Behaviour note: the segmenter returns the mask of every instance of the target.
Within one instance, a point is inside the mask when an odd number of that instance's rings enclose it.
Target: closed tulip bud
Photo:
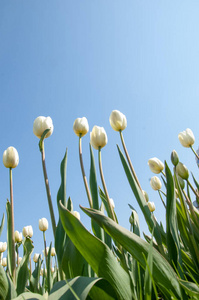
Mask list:
[[[7,258],[5,256],[2,260],[2,266],[5,267],[7,266]]]
[[[39,255],[39,253],[35,253],[33,257],[33,260],[36,264],[38,261],[40,253]]]
[[[46,231],[48,228],[48,220],[45,218],[41,218],[43,219],[39,219],[39,227],[40,231]]]
[[[117,110],[113,110],[111,113],[109,120],[110,122],[111,127],[116,131],[123,131],[127,126],[127,120],[125,115],[119,111]]]
[[[7,247],[7,243],[5,242],[0,242],[0,253],[2,253],[6,251]]]
[[[148,206],[150,211],[151,212],[155,211],[155,206],[154,202],[148,202]]]
[[[52,119],[49,117],[39,116],[34,120],[33,127],[33,133],[40,139],[42,135],[45,130],[50,129],[48,133],[46,134],[45,138],[50,137],[48,136],[52,135],[54,127],[53,124]]]
[[[155,158],[152,158],[148,160],[148,164],[150,169],[153,173],[158,174],[164,169],[164,165],[159,159],[154,157]]]
[[[49,247],[46,247],[46,253],[48,256]],[[45,250],[42,250],[42,251],[45,257]]]
[[[142,190],[142,192],[145,198],[146,202],[150,201],[149,200],[149,197],[146,191]]]
[[[56,254],[55,248],[53,246],[51,249],[51,256],[55,256]]]
[[[3,163],[6,168],[14,168],[18,166],[19,160],[19,156],[17,151],[14,147],[10,146],[12,147],[8,147],[7,150],[4,151],[3,156]]]
[[[180,142],[182,145],[182,146],[187,147],[189,147],[193,145],[195,141],[195,138],[193,133],[191,129],[187,128],[186,130],[180,133],[179,133],[178,137]]]
[[[179,176],[177,174],[178,181],[182,190],[185,188],[185,183],[183,179]]]
[[[79,135],[83,136],[86,135],[89,130],[89,127],[87,119],[84,117],[82,118],[78,118],[74,121],[73,128],[74,131],[77,136],[81,136]]]
[[[22,260],[22,257],[19,257],[18,260],[19,265],[20,264]]]
[[[113,208],[115,208],[115,204],[113,199],[112,198],[108,199],[110,200],[110,203]]]
[[[95,126],[94,126],[91,133],[90,134],[90,142],[93,147],[98,150],[98,149],[103,147],[107,144],[108,140],[106,133],[103,127]]]
[[[54,267],[51,267],[51,273],[54,273],[55,270]]]
[[[181,178],[185,180],[187,180],[189,177],[189,172],[186,166],[180,162],[179,162],[176,168],[176,171]]]
[[[14,235],[15,237],[15,243],[19,243],[22,242],[23,237],[22,236],[22,231],[20,234],[19,231],[15,231]]]
[[[174,166],[178,166],[177,165],[179,161],[179,158],[177,153],[174,149],[171,154],[171,161]]]
[[[162,184],[160,180],[157,176],[153,176],[155,177],[152,177],[150,181],[150,186],[151,184],[152,189],[156,190],[160,190],[162,186]]]
[[[80,213],[76,211],[73,211],[74,216],[79,220],[80,220]]]
[[[33,235],[33,229],[31,225],[27,226],[24,227],[22,232],[24,237],[29,237],[30,239]]]

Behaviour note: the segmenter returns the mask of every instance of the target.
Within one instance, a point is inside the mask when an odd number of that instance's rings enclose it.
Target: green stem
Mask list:
[[[164,194],[162,191],[158,190],[159,195],[162,202],[166,210],[166,206],[161,194],[161,192]]]
[[[13,281],[15,285],[15,273],[16,269],[15,258],[15,245],[14,228],[14,210],[13,193],[13,187],[12,172],[12,168],[8,169],[11,171],[9,173],[10,177],[10,195],[11,213],[11,225],[10,223],[11,229],[11,251],[12,255],[11,264],[11,273],[13,277]]]
[[[187,182],[193,192],[197,198],[198,200],[199,198],[199,197],[198,193],[197,193],[192,185],[188,179],[187,178]]]
[[[199,156],[193,148],[194,147],[190,146],[191,149],[195,155],[198,160],[199,160]]]
[[[89,189],[86,176],[84,168],[82,154],[82,150],[81,135],[79,137],[79,156],[81,169],[84,183],[88,199],[90,207],[91,208],[93,207],[92,202],[92,200]]]
[[[124,140],[121,129],[119,132],[120,132],[120,136],[124,151],[128,162],[133,175],[141,191],[142,191],[142,190],[141,186],[137,177],[134,169],[129,156]]]
[[[45,157],[44,144],[42,141],[42,147],[40,148],[42,160],[42,164],[44,177],[46,189],[47,196],[48,202],[50,213],[52,226],[54,237],[55,237],[56,228],[56,224],[55,219],[53,207],[51,198],[51,194],[50,190],[48,177],[47,174],[46,166],[45,161]]]
[[[107,188],[105,183],[102,167],[101,149],[99,146],[98,156],[99,166],[99,167],[101,179],[104,190],[107,200],[108,207],[110,216],[112,219],[113,220],[116,222],[115,214],[114,214],[112,205],[111,205],[109,196]]]
[[[164,176],[165,178],[166,176],[166,175],[162,170],[161,172]]]
[[[46,265],[47,267],[47,253],[46,244],[45,231],[43,231],[44,247],[44,253],[45,255]]]

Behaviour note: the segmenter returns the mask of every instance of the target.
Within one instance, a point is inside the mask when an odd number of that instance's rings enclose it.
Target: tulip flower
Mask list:
[[[177,173],[182,179],[187,180],[189,177],[189,172],[186,166],[180,162],[179,162],[176,168],[176,171]]]
[[[111,113],[110,117],[109,118],[110,124],[112,128],[116,131],[123,131],[127,126],[127,120],[125,115],[119,111],[117,110],[113,110]]]
[[[178,137],[180,142],[182,145],[182,146],[186,147],[190,147],[194,144],[195,140],[195,139],[194,135],[191,129],[187,128],[186,130],[180,133],[179,133]]]
[[[53,246],[51,249],[51,256],[55,256],[56,254],[55,248]]]
[[[162,184],[160,180],[157,176],[153,176],[155,177],[152,177],[150,181],[150,186],[151,184],[152,189],[156,190],[160,190],[162,186]]]
[[[110,199],[110,203],[113,208],[115,208],[115,204],[113,199],[111,197]]]
[[[2,260],[2,263],[1,263],[3,267],[6,267],[7,265],[7,258],[5,256]]]
[[[90,134],[90,142],[93,147],[98,150],[100,148],[102,148],[107,144],[108,140],[106,133],[103,127],[95,126],[94,126],[91,133]]]
[[[74,121],[73,128],[74,131],[77,136],[81,136],[81,137],[85,135],[86,135],[89,130],[89,127],[87,119],[84,117],[82,118],[78,118]]]
[[[2,253],[6,251],[7,249],[7,243],[5,242],[0,242],[0,253]]]
[[[79,220],[80,220],[80,213],[76,211],[73,211],[74,216]]]
[[[154,202],[148,202],[148,206],[150,211],[151,212],[155,211],[155,206]]]
[[[24,227],[22,232],[24,237],[29,237],[30,239],[33,235],[33,229],[31,225],[27,226]]]
[[[45,130],[50,129],[48,133],[46,134],[45,138],[50,137],[48,136],[52,135],[54,127],[53,124],[52,119],[49,117],[39,116],[34,120],[33,127],[33,132],[40,140],[42,135]]]
[[[22,236],[22,231],[20,234],[19,231],[15,231],[15,235],[14,233],[15,237],[15,243],[19,243],[22,242],[23,237]]]
[[[43,219],[39,219],[39,230],[42,231],[46,231],[48,228],[48,220],[45,218],[41,218]]]
[[[14,147],[10,146],[12,147],[8,147],[7,150],[4,151],[3,156],[3,163],[6,168],[14,168],[18,166],[19,160],[19,156],[17,151]]]
[[[22,260],[22,257],[19,257],[18,259],[18,263],[19,265]]]
[[[145,198],[146,202],[150,201],[149,200],[149,197],[146,191],[142,190],[142,192]]]
[[[40,255],[39,253],[35,253],[33,257],[33,261],[36,263],[37,263]]]
[[[148,160],[148,164],[150,169],[153,173],[158,174],[164,169],[164,165],[159,159],[154,157],[155,158],[152,158]]]
[[[171,154],[171,161],[174,166],[178,166],[177,165],[179,161],[179,158],[177,153],[174,149]]]

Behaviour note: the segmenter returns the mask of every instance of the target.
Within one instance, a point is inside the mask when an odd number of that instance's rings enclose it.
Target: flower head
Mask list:
[[[74,216],[79,220],[80,220],[80,213],[77,211],[73,211]]]
[[[111,113],[111,114],[109,118],[110,124],[112,128],[116,131],[120,131],[124,130],[127,126],[127,120],[125,115],[119,111],[117,110],[113,110]]]
[[[152,189],[156,190],[160,190],[162,186],[162,184],[160,180],[157,176],[153,176],[155,177],[152,177],[150,181],[150,186],[151,184]]]
[[[46,231],[48,228],[48,220],[45,218],[41,218],[43,219],[39,219],[39,230],[42,231]]]
[[[153,173],[158,174],[164,169],[164,165],[158,158],[154,157],[155,158],[152,158],[148,160],[148,164],[150,169]]]
[[[2,253],[6,251],[7,247],[7,243],[5,242],[0,242],[0,253]]]
[[[95,126],[94,126],[91,133],[90,134],[90,142],[93,147],[98,150],[98,149],[103,147],[107,144],[108,140],[106,133],[103,127]]]
[[[37,263],[40,255],[39,253],[35,253],[33,257],[33,261],[36,263]]]
[[[31,225],[27,226],[24,227],[22,232],[24,237],[29,237],[30,239],[33,235],[33,229]]]
[[[176,168],[176,171],[177,173],[182,179],[187,180],[189,177],[189,172],[187,168],[183,163],[179,162]]]
[[[5,256],[2,260],[2,266],[5,267],[7,266],[7,258]]]
[[[180,142],[183,145],[181,146],[188,147],[189,147],[193,145],[195,141],[195,138],[193,133],[191,129],[187,128],[185,131],[179,133],[178,137]]]
[[[150,211],[151,212],[155,211],[155,206],[154,202],[148,202],[148,206]]]
[[[17,151],[14,147],[10,146],[12,147],[8,147],[7,150],[4,151],[3,156],[3,163],[6,168],[14,168],[18,166],[19,160],[19,156]]]
[[[179,158],[177,153],[174,149],[171,154],[171,161],[174,166],[178,166],[177,165],[179,161]]]
[[[15,231],[14,235],[15,237],[15,243],[19,243],[22,242],[23,237],[22,236],[22,231],[20,234],[19,231]]]
[[[56,254],[55,248],[53,246],[51,249],[51,256],[55,256]]]
[[[33,127],[33,133],[40,139],[43,133],[46,129],[50,129],[50,131],[46,134],[45,138],[50,137],[48,136],[52,135],[54,127],[53,124],[52,119],[49,117],[39,116],[34,120]]]
[[[84,117],[82,118],[78,118],[74,121],[73,128],[74,131],[77,136],[81,136],[79,135],[83,136],[86,135],[89,130],[89,127],[87,119]]]

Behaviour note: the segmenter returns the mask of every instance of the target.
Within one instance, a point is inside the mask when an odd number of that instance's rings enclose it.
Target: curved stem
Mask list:
[[[199,198],[199,194],[197,193],[192,185],[188,179],[187,178],[187,182],[193,192],[197,198],[198,200]]]
[[[90,207],[91,209],[93,205],[92,204],[92,200],[89,189],[86,176],[83,163],[82,152],[81,138],[81,134],[79,137],[79,156],[81,169],[84,183],[88,199]]]
[[[166,206],[161,194],[161,192],[162,191],[158,190],[159,195],[162,202],[166,210]]]
[[[102,167],[101,151],[101,148],[99,148],[98,155],[99,167],[101,179],[104,190],[107,200],[108,207],[110,215],[113,221],[114,220],[116,223],[116,220],[110,200],[107,188],[105,183]]]
[[[193,148],[194,147],[190,146],[191,149],[195,155],[198,160],[199,160],[199,156]]]
[[[56,228],[56,224],[55,219],[53,207],[51,198],[51,194],[50,190],[49,183],[47,175],[45,160],[45,154],[44,147],[44,143],[42,143],[42,147],[40,148],[42,160],[42,164],[44,177],[46,189],[47,196],[48,202],[50,213],[52,226],[54,237],[55,237]]]
[[[124,140],[122,133],[122,131],[119,131],[120,133],[121,140],[125,154],[131,170],[134,177],[141,191],[142,191],[142,190],[141,186],[137,177],[134,169],[129,156]]]
[[[14,284],[15,282],[15,273],[16,269],[15,260],[15,245],[14,228],[14,210],[13,193],[13,187],[12,172],[12,168],[9,169],[10,181],[10,195],[11,213],[11,225],[10,223],[11,229],[11,235],[12,239],[11,244],[11,251],[12,255],[11,264],[11,271],[13,278]]]

